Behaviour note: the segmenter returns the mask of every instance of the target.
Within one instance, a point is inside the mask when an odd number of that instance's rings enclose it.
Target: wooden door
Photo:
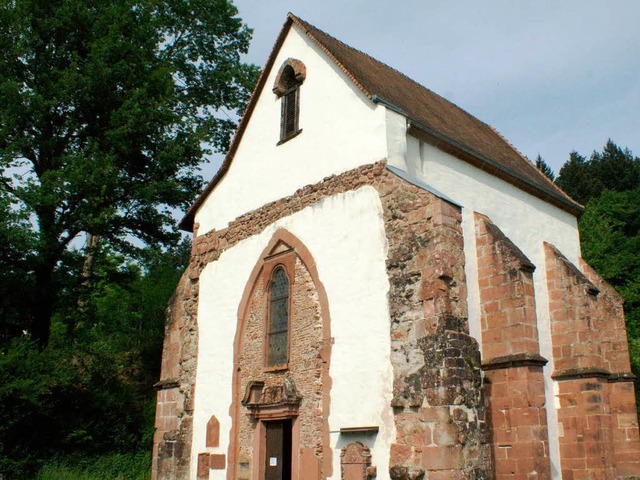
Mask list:
[[[269,422],[265,423],[266,432],[265,453],[265,480],[291,480],[291,443],[292,423],[289,419],[285,421]]]

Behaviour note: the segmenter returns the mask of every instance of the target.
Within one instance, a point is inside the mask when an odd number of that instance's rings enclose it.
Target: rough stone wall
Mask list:
[[[602,353],[610,374],[608,387],[614,457],[614,462],[618,477],[624,477],[640,475],[640,439],[638,429],[638,419],[633,381],[634,377],[630,370],[630,364],[622,297],[608,284],[585,262],[581,260],[580,267],[587,278],[599,289],[598,302],[598,317],[603,319],[603,329],[600,333]]]
[[[493,245],[487,252],[502,268],[479,280],[503,292],[488,294],[486,307],[500,295],[506,315],[493,317],[496,322],[509,322],[506,336],[494,325],[485,325],[482,342],[495,338],[494,349],[484,351],[487,384],[483,386],[478,343],[468,335],[464,259],[459,209],[387,171],[383,161],[331,177],[238,218],[226,228],[195,237],[192,259],[169,306],[154,439],[153,479],[188,479],[190,469],[194,385],[197,355],[197,307],[200,271],[236,243],[258,233],[277,220],[310,206],[323,198],[367,185],[377,188],[384,208],[385,228],[389,246],[388,257],[394,398],[392,403],[398,438],[390,451],[392,479],[473,479],[494,478],[486,401],[490,399],[494,432],[504,425],[505,443],[512,440],[510,454],[539,455],[539,445],[544,444],[546,418],[541,403],[540,365],[512,363],[508,368],[487,368],[487,363],[500,364],[504,356],[521,355],[518,360],[536,363],[535,334],[529,322],[535,315],[531,278],[509,256],[508,243],[494,235]],[[637,475],[640,470],[638,431],[620,298],[585,265],[581,265],[582,273],[550,245],[545,245],[554,359],[558,386],[561,455],[563,478],[608,478]],[[496,406],[509,401],[510,419],[496,420]],[[224,469],[223,454],[209,464]],[[518,404],[512,392],[518,390],[527,403]],[[500,463],[494,435],[497,474],[502,474]],[[305,449],[304,458],[317,458],[316,451]],[[510,471],[513,479],[525,468]],[[535,472],[544,472],[543,465],[535,464]],[[526,444],[527,432],[531,432],[531,444]]]
[[[558,412],[560,453],[563,478],[586,479],[610,479],[639,474],[637,423],[631,398],[632,387],[629,383],[629,365],[625,363],[626,338],[619,315],[621,314],[619,298],[589,269],[582,268],[605,289],[601,298],[599,288],[553,246],[545,243],[547,281],[549,292],[550,314],[555,370],[553,377],[558,383],[557,395],[559,402]],[[614,366],[623,371],[612,371]]]
[[[197,331],[196,320],[198,289],[197,276],[193,275],[194,271],[189,266],[181,279],[168,307],[161,370],[161,380],[155,385],[158,389],[153,453],[152,478],[159,480],[170,480],[188,478],[190,470],[194,385],[197,357]]]
[[[330,447],[323,444],[323,432],[326,426],[326,416],[323,410],[323,401],[324,390],[322,371],[324,364],[322,356],[324,344],[321,306],[313,280],[303,263],[296,257],[294,271],[296,276],[291,280],[290,339],[290,355],[287,369],[273,370],[264,369],[265,347],[269,276],[261,275],[256,283],[249,305],[248,312],[241,341],[242,346],[238,359],[240,392],[236,392],[242,397],[249,382],[254,381],[264,382],[264,391],[283,385],[284,377],[292,379],[302,398],[296,421],[299,425],[299,449],[311,449],[316,457],[319,465],[323,465],[323,452]],[[257,422],[243,412],[234,419],[238,423],[232,428],[239,433],[237,447],[240,458],[257,459],[254,449],[254,434]]]
[[[490,423],[496,480],[526,480],[551,478],[544,380],[542,367],[547,362],[539,354],[539,347],[533,279],[534,266],[529,260],[488,217],[475,213],[475,224],[481,315],[483,367],[485,371],[485,390],[490,409]]]
[[[184,400],[176,402],[173,414],[178,420],[177,428],[163,430],[163,407],[158,410],[156,445],[154,461],[156,478],[186,478],[189,468],[192,408],[191,404],[197,348],[196,310],[199,274],[207,264],[217,260],[222,252],[244,239],[259,232],[277,220],[315,203],[324,197],[369,185],[378,190],[383,205],[385,226],[389,247],[388,266],[391,288],[389,296],[390,303],[394,396],[393,405],[398,436],[391,452],[391,474],[394,479],[473,479],[492,478],[491,455],[478,344],[468,333],[463,247],[460,212],[458,208],[399,178],[384,168],[383,161],[328,178],[318,184],[304,187],[291,196],[266,205],[235,220],[224,230],[210,232],[195,238],[191,262],[172,304],[165,351],[165,362],[177,365],[178,391]],[[163,370],[161,383],[169,385],[172,378],[167,370]],[[175,452],[170,455],[164,453],[171,442]]]
[[[605,360],[602,353],[602,344],[600,340],[600,332],[605,330],[597,313],[597,302],[598,290],[578,268],[574,265],[552,245],[545,243],[548,294],[555,370],[554,375],[579,373],[585,371],[607,373]]]
[[[394,394],[393,403],[397,433],[396,443],[391,448],[390,474],[393,480],[418,479],[477,479],[492,478],[488,433],[481,387],[480,355],[477,343],[468,333],[463,244],[460,209],[386,172],[378,186],[384,210],[385,226],[389,248],[387,265],[391,287],[389,294],[391,320],[392,362],[394,370]]]

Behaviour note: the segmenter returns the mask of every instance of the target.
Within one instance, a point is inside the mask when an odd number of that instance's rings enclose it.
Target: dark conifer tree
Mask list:
[[[536,167],[552,181],[556,180],[555,179],[555,175],[553,171],[550,166],[546,163],[542,157],[538,153],[535,163]]]

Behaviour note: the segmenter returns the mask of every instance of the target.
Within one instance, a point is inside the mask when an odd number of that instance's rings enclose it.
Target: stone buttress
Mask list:
[[[540,354],[533,277],[535,266],[504,234],[487,216],[474,213],[481,315],[482,351],[486,398],[490,406],[491,442],[497,480],[517,479],[528,480],[550,478],[550,465],[543,367],[547,362]]]
[[[395,377],[393,405],[397,434],[396,443],[391,446],[391,475],[392,480],[486,479],[493,478],[482,386],[479,344],[469,334],[467,318],[467,296],[460,208],[399,178],[390,178],[390,188],[381,189],[389,251],[387,263],[391,288],[389,294],[391,320],[392,362]]]
[[[546,273],[548,290],[554,365],[553,379],[557,382],[556,388],[561,467],[563,478],[600,480],[622,478],[640,478],[640,442],[638,436],[638,425],[629,360],[621,298],[586,263],[580,262],[581,269],[574,265],[553,245],[545,243]]]

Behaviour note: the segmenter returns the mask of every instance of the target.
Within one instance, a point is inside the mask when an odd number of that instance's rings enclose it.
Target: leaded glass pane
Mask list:
[[[272,366],[275,365],[279,365],[287,363],[288,339],[288,331],[283,331],[285,332],[270,334],[269,337],[269,344],[268,365]]]
[[[288,296],[280,299],[272,299],[270,316],[271,320],[270,325],[270,333],[286,331],[288,327]]]
[[[291,134],[295,132],[296,101],[297,90],[294,90],[286,94],[284,99],[285,105],[285,116],[284,125],[285,135]]]
[[[279,298],[289,295],[289,284],[288,279],[285,273],[283,268],[278,267],[275,271],[272,277],[271,290],[271,299]]]
[[[283,268],[279,267],[273,273],[270,288],[269,328],[268,347],[268,365],[272,366],[286,363],[288,358],[288,321],[289,313],[288,309],[289,303],[289,282],[287,277]]]

